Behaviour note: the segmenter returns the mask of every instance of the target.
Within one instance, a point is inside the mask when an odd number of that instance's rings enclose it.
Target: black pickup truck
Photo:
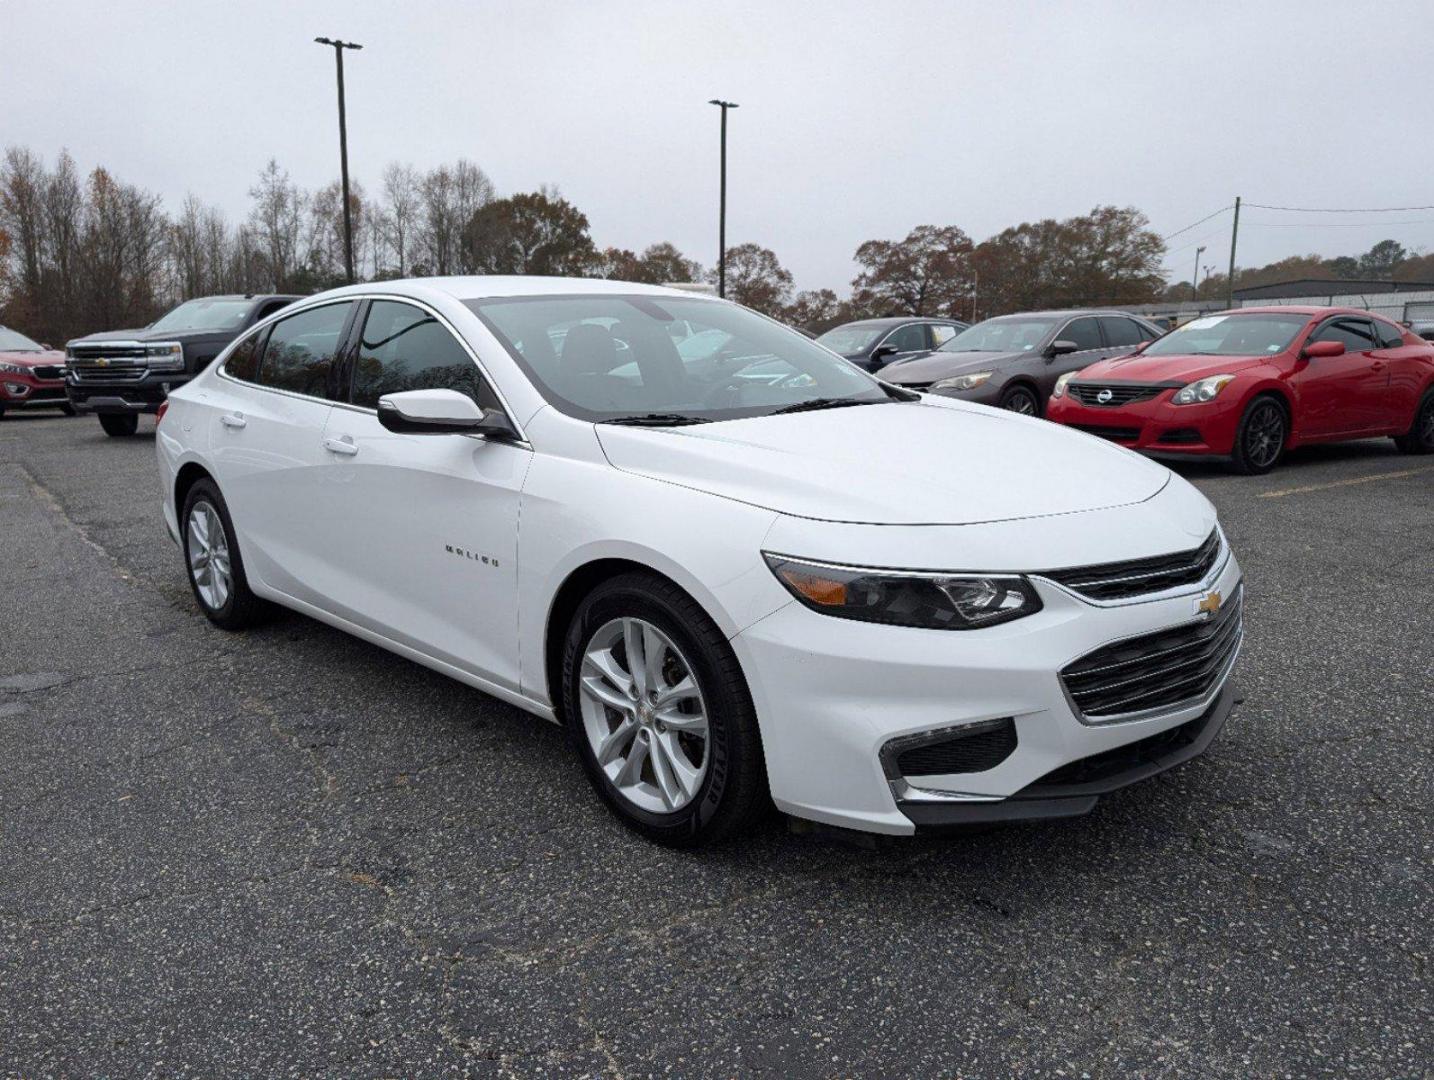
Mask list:
[[[105,432],[113,436],[134,435],[140,413],[154,413],[170,390],[186,382],[205,367],[229,343],[260,320],[301,297],[290,295],[222,295],[187,300],[144,329],[101,332],[72,340],[66,346],[66,395],[75,411],[96,413]]]

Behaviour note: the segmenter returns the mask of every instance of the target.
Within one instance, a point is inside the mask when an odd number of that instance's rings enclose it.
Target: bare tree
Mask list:
[[[301,236],[304,210],[308,200],[273,158],[261,173],[258,183],[248,192],[254,201],[249,218],[250,229],[270,288],[280,292],[291,287],[299,271]]]
[[[383,171],[382,189],[386,205],[381,216],[386,243],[395,260],[398,276],[405,277],[409,275],[412,248],[422,209],[419,175],[411,165],[392,163]]]

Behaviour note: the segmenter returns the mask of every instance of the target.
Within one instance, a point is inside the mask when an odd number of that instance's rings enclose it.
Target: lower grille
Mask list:
[[[1140,428],[1122,427],[1113,427],[1093,425],[1071,424],[1069,426],[1086,433],[1113,441],[1124,441],[1133,442],[1139,439]]]
[[[925,732],[892,740],[883,747],[881,756],[890,779],[984,772],[1002,763],[1016,750],[1017,738],[1013,718],[981,722],[938,732]]]
[[[1169,430],[1160,435],[1158,442],[1168,444],[1195,444],[1201,441],[1200,432],[1194,428],[1180,428]]]
[[[1183,585],[1192,585],[1204,580],[1216,564],[1222,549],[1219,530],[1213,530],[1198,549],[1156,557],[1042,572],[1041,576],[1047,577],[1090,599],[1103,600],[1123,599],[1161,591]]]
[[[1242,638],[1242,610],[1243,590],[1241,586],[1214,618],[1118,642],[1088,654],[1062,670],[1061,679],[1073,703],[1085,718],[1099,720],[1155,709],[1173,709],[1199,700],[1209,694],[1226,672]]]
[[[40,365],[32,369],[35,377],[41,380],[58,380],[63,378],[65,373],[64,367],[59,365]]]
[[[1067,387],[1067,391],[1071,396],[1085,405],[1103,407],[1115,407],[1155,397],[1165,388],[1157,386],[1084,384],[1072,382]]]
[[[1021,792],[1032,798],[1042,793],[1044,789],[1097,782],[1128,772],[1145,764],[1157,762],[1168,754],[1195,743],[1212,719],[1208,713],[1168,730],[1098,754],[1072,762],[1044,775]]]

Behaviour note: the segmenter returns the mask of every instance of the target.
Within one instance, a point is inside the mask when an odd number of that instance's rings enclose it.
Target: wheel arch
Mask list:
[[[1289,448],[1297,444],[1301,433],[1297,430],[1295,400],[1288,387],[1273,379],[1262,379],[1246,391],[1240,403],[1236,420],[1237,425],[1253,402],[1262,397],[1274,398],[1284,411],[1287,424],[1285,446]]]
[[[183,511],[184,503],[188,493],[196,483],[203,479],[209,480],[216,483],[212,474],[202,465],[194,461],[188,461],[180,467],[175,478],[173,491],[176,520]]]

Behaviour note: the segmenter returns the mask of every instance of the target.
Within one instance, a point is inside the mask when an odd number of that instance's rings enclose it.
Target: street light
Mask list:
[[[1195,259],[1195,267],[1194,274],[1192,278],[1192,301],[1196,299],[1198,295],[1198,284],[1200,264],[1200,257],[1206,249],[1205,245],[1197,248]]]
[[[726,166],[727,118],[728,110],[740,107],[735,103],[713,98],[709,103],[719,107],[721,111],[721,128],[719,230],[718,297],[725,297],[725,262]]]
[[[361,50],[362,45],[324,37],[316,37],[314,42],[334,48],[336,60],[340,143],[346,279],[348,284],[353,284],[355,280],[349,181],[346,138],[346,115],[344,81],[343,53],[345,49]]]

